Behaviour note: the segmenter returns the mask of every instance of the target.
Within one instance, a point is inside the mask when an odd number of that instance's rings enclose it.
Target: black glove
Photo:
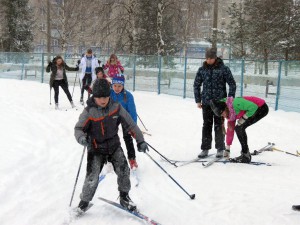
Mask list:
[[[79,66],[77,64],[75,70],[78,71],[79,71]]]
[[[101,63],[101,62],[99,59],[98,61],[99,67]]]
[[[148,145],[145,141],[141,141],[143,142],[138,143],[137,147],[139,152],[143,152],[146,153],[144,152],[149,151],[148,146]]]
[[[81,62],[80,58],[78,61],[77,59],[77,61],[78,66]]]
[[[48,65],[48,67],[52,67],[53,63],[50,61]]]
[[[121,70],[122,75],[124,72],[124,70]]]
[[[84,146],[87,146],[88,144],[87,138],[85,136],[81,136],[83,137],[80,137],[78,141],[79,143],[80,144]]]

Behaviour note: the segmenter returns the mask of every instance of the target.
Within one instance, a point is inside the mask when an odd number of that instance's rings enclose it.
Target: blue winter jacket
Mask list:
[[[194,94],[196,103],[201,103],[204,105],[209,105],[210,100],[214,99],[218,100],[230,96],[235,97],[236,87],[236,83],[229,68],[223,64],[223,60],[218,57],[213,65],[208,65],[205,61],[202,67],[200,67],[196,75],[194,82]],[[229,86],[228,96],[227,95],[226,86],[226,82]],[[201,91],[201,86],[203,87]]]
[[[115,102],[119,102],[122,106],[130,115],[135,123],[137,123],[137,115],[136,108],[133,95],[128,91],[124,89],[118,94],[116,94],[111,88],[111,92],[110,96]]]

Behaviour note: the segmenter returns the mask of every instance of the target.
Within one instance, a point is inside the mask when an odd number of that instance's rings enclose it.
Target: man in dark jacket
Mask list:
[[[107,161],[112,163],[115,172],[117,176],[118,189],[120,193],[120,204],[127,209],[132,211],[137,208],[130,198],[128,194],[131,187],[129,176],[130,175],[128,164],[123,152],[118,134],[118,128],[119,124],[122,124],[123,128],[135,138],[138,144],[138,151],[143,152],[149,149],[141,131],[128,113],[120,104],[115,102],[110,99],[110,83],[105,79],[97,79],[93,86],[93,95],[87,102],[87,107],[83,110],[75,127],[75,137],[78,143],[84,146],[87,146],[88,151],[87,172],[81,195],[80,196],[81,200],[78,207],[81,211],[85,212],[88,208],[89,203],[92,199],[98,186],[99,175],[104,165]]]
[[[225,149],[224,138],[223,129],[222,131],[223,122],[222,118],[215,116],[210,106],[210,100],[214,99],[216,100],[224,98],[230,96],[235,97],[236,85],[235,81],[229,68],[223,64],[222,59],[218,58],[216,49],[212,48],[208,48],[206,51],[206,60],[203,64],[203,66],[199,68],[194,81],[194,94],[196,103],[198,108],[202,109],[203,118],[202,139],[201,149],[202,151],[198,156],[199,158],[203,158],[207,156],[212,144],[212,128],[214,123],[215,139],[215,147],[217,150],[216,158],[217,156],[219,158],[223,156],[223,152]],[[226,83],[229,85],[229,92],[227,96]]]

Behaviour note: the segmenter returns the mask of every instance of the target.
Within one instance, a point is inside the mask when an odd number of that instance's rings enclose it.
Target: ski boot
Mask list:
[[[296,211],[300,211],[300,205],[294,205],[293,204],[292,209]]]
[[[236,163],[250,163],[251,161],[251,155],[249,151],[246,153],[241,152],[241,155],[240,156],[235,158],[231,158],[230,161]]]
[[[130,198],[128,194],[129,193],[124,192],[120,192],[120,202],[121,206],[130,211],[135,211],[137,208],[135,203],[133,203],[133,202]]]
[[[198,158],[204,158],[208,156],[208,150],[202,150],[202,151],[198,156]]]
[[[218,158],[222,158],[223,156],[223,154],[224,150],[217,150],[216,156],[214,157]]]

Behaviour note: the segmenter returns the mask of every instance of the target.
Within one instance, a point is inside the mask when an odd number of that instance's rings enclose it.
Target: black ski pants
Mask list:
[[[124,128],[122,125],[123,134],[123,138],[126,146],[128,159],[134,159],[136,158],[135,151],[134,147],[133,140],[132,136],[127,132],[126,133]]]
[[[210,150],[212,146],[212,128],[214,124],[215,140],[215,148],[218,150],[225,150],[224,136],[222,128],[223,123],[223,119],[222,118],[215,115],[209,105],[203,105],[202,108],[203,119],[202,138],[202,142],[201,149],[204,150]]]
[[[249,150],[247,139],[246,128],[250,126],[258,121],[267,115],[269,111],[268,105],[265,102],[265,104],[258,108],[254,115],[248,118],[242,125],[238,125],[235,127],[235,131],[240,142],[242,148],[242,152],[246,154]]]
[[[83,97],[84,91],[85,90],[89,91],[88,90],[88,89],[92,82],[92,74],[85,74],[82,80],[81,95],[81,97]]]
[[[59,86],[61,87],[67,96],[69,101],[70,101],[71,103],[72,99],[71,95],[69,91],[67,82],[63,79],[61,80],[54,80],[53,82],[54,94],[55,92],[54,97],[55,103],[58,103],[59,90]]]

